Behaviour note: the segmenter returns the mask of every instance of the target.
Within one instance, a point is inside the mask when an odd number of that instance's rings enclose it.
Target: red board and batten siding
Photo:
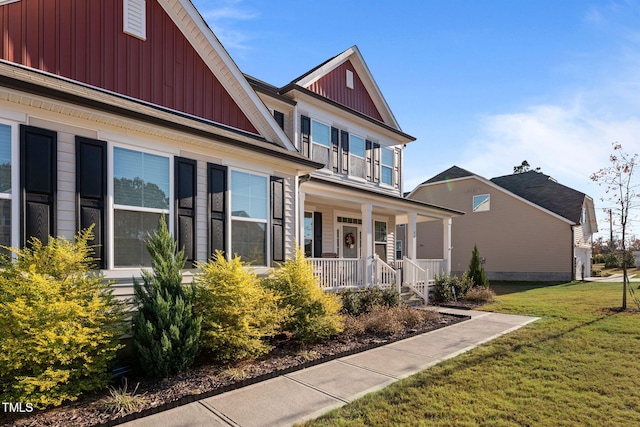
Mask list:
[[[123,33],[123,2],[118,0],[22,0],[0,7],[0,25],[2,36],[0,47],[0,58],[95,86],[256,134],[258,132],[162,8],[156,1],[146,1],[147,37],[144,41]]]
[[[332,100],[377,120],[383,122],[382,117],[371,98],[369,94],[354,68],[351,62],[347,60],[330,72],[307,86],[309,90]],[[346,82],[346,70],[353,72],[354,85],[353,89],[348,88]]]

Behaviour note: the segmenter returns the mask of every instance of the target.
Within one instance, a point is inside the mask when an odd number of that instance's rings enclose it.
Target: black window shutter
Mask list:
[[[373,180],[376,184],[380,182],[380,172],[381,174],[380,165],[380,158],[381,154],[380,145],[379,143],[374,143],[373,146],[373,160],[374,158],[373,165]]]
[[[30,238],[34,237],[39,239],[43,244],[47,244],[50,236],[56,236],[56,224],[55,220],[57,181],[57,133],[49,130],[29,126],[20,125],[20,173],[21,203],[21,245],[27,244]]]
[[[175,226],[177,245],[179,250],[184,249],[186,257],[185,268],[192,268],[196,253],[195,234],[196,216],[197,174],[197,163],[195,160],[179,157],[175,157],[174,162],[174,189],[176,220]]]
[[[284,179],[279,177],[271,176],[271,214],[272,236],[271,234],[272,248],[271,255],[272,261],[279,262],[283,262],[285,259],[285,223],[284,200]]]
[[[341,173],[348,174],[349,170],[349,163],[348,159],[349,153],[349,134],[345,131],[341,131],[341,154],[342,152],[341,159],[342,167]]]
[[[284,130],[284,115],[282,112],[274,110],[273,115],[276,121],[280,128]]]
[[[311,123],[310,118],[305,116],[301,116],[301,148],[303,155],[310,158],[311,157],[310,144]]]
[[[366,140],[365,144],[366,154],[365,153],[366,162],[365,166],[366,172],[366,180],[368,181],[372,181],[373,179],[373,174],[372,167],[373,163],[372,158],[373,144],[370,140]]]
[[[401,183],[400,164],[400,159],[401,153],[400,149],[394,149],[393,172],[393,183],[395,188],[400,188]]]
[[[98,260],[97,264],[99,268],[106,269],[106,218],[107,176],[107,143],[103,141],[76,136],[76,201],[77,205],[76,212],[76,223],[80,231],[93,225],[94,239],[88,243],[93,246],[94,257]]]
[[[321,257],[323,252],[322,251],[322,212],[314,212],[313,217],[313,225],[314,231],[313,229],[314,243],[314,257]]]
[[[331,159],[333,172],[335,173],[339,173],[339,129],[332,127],[331,130],[331,137],[332,155]]]
[[[208,201],[209,223],[209,234],[208,243],[210,257],[217,249],[225,253],[227,240],[226,235],[226,206],[227,184],[227,167],[208,163],[207,167],[208,183]]]

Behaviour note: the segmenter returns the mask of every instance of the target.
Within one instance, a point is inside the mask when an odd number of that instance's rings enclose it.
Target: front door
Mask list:
[[[342,254],[343,258],[358,258],[358,240],[359,242],[358,233],[358,227],[344,225],[342,232],[343,239],[342,246]]]

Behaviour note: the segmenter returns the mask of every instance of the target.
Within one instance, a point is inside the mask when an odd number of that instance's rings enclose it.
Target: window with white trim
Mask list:
[[[393,174],[394,156],[394,150],[385,147],[381,147],[381,183],[388,185],[393,185]]]
[[[0,124],[0,244],[7,247],[12,246],[12,148],[12,127],[5,124]],[[2,253],[8,253],[3,248]]]
[[[231,170],[231,177],[231,253],[240,256],[244,261],[249,262],[254,266],[267,266],[268,194],[268,180],[266,176],[252,174],[235,170]]]
[[[304,212],[304,245],[305,257],[313,257],[314,235],[313,212]]]
[[[365,142],[364,138],[351,134],[349,136],[349,159],[350,163],[349,168],[349,175],[358,177],[365,178],[366,174],[365,147]]]
[[[312,159],[325,165],[325,167],[330,167],[330,156],[329,156],[331,144],[331,127],[323,123],[313,120],[312,119],[311,124]]]
[[[490,196],[489,194],[485,194],[483,195],[477,195],[473,196],[473,212],[482,212],[489,211],[490,209]]]
[[[113,194],[114,206],[113,213],[114,231],[113,258],[115,267],[127,267],[150,266],[151,258],[146,248],[145,242],[149,234],[157,230],[160,218],[164,214],[166,220],[169,224],[170,204],[170,161],[169,157],[117,147],[113,147]]]
[[[375,252],[383,261],[387,262],[387,223],[383,221],[374,221],[374,236]]]

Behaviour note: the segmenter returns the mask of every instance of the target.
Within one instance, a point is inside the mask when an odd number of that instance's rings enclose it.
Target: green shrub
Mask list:
[[[480,286],[487,287],[489,286],[489,282],[486,276],[485,270],[482,266],[481,258],[476,244],[472,252],[472,257],[470,262],[468,276],[473,286]]]
[[[278,306],[279,297],[270,290],[263,287],[256,274],[251,272],[238,256],[227,261],[221,251],[217,251],[211,261],[196,264],[201,271],[195,278],[197,285],[196,311],[203,317],[202,326],[202,340],[203,346],[213,351],[215,358],[222,361],[235,360],[256,357],[269,352],[272,348],[266,340],[280,332],[281,323],[287,319],[289,311]]]
[[[466,294],[468,290],[473,286],[465,271],[461,278],[454,275],[436,275],[433,290],[433,299],[435,303],[440,303],[452,301],[459,299]],[[455,290],[455,297],[454,294],[454,288]]]
[[[383,289],[375,287],[368,287],[361,289],[348,289],[337,292],[342,301],[342,312],[346,314],[357,315],[370,312],[376,306],[394,307],[399,305],[399,293],[394,289]]]
[[[193,313],[193,302],[196,287],[192,284],[183,285],[181,269],[185,266],[186,257],[183,250],[177,251],[176,243],[169,233],[164,217],[160,219],[158,231],[151,235],[146,245],[151,257],[152,272],[142,271],[143,284],[134,280],[134,300],[139,310],[133,315],[133,345],[142,368],[150,377],[167,377],[183,371],[192,365],[199,347],[202,319]]]
[[[592,263],[595,264],[600,264],[605,262],[605,259],[606,255],[604,254],[594,254],[592,257]]]
[[[291,332],[296,339],[305,342],[311,342],[327,338],[341,332],[344,328],[342,317],[339,313],[342,307],[338,296],[323,291],[318,286],[310,264],[305,258],[300,248],[296,248],[294,257],[280,265],[273,278],[265,280],[265,285],[281,296],[282,306],[291,310],[292,316],[284,325],[285,330]]]
[[[622,256],[616,253],[610,253],[605,255],[604,260],[604,267],[607,268],[620,268],[622,265]]]
[[[73,241],[62,238],[51,238],[46,246],[36,239],[31,239],[29,247],[22,249],[10,248],[16,256],[14,262],[3,256],[0,271],[0,402],[31,402],[37,409],[60,404],[66,400],[74,400],[84,392],[106,387],[111,379],[107,368],[120,347],[119,339],[124,333],[125,327],[123,306],[115,298],[109,285],[100,274],[92,272],[93,248],[87,244],[93,237],[90,229],[78,233]]]

